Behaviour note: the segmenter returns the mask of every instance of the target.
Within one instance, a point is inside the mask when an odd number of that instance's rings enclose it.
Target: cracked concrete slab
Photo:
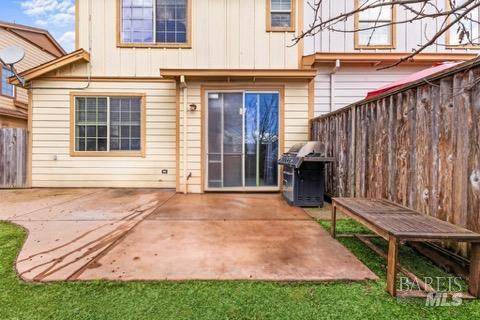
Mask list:
[[[169,191],[142,189],[68,189],[64,190],[40,189],[41,190],[0,191],[0,219],[11,221],[24,227],[30,232],[17,260],[16,269],[25,280],[41,281],[109,279],[114,280],[266,280],[283,281],[322,281],[374,279],[378,278],[344,247],[331,237],[301,209],[291,207],[283,201],[279,194],[222,194],[182,195]]]

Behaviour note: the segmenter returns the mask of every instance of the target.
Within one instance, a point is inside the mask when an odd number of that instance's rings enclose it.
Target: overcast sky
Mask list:
[[[14,22],[35,27],[46,29],[51,33],[67,52],[74,51],[74,38],[75,10],[74,0],[1,0],[0,20],[7,22]]]

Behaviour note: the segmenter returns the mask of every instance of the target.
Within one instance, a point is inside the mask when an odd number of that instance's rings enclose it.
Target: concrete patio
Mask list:
[[[283,281],[354,281],[378,278],[346,249],[331,237],[301,209],[291,207],[283,201],[279,194],[224,194],[180,195],[173,192],[143,189],[37,189],[17,191],[0,191],[0,220],[10,221],[27,228],[29,235],[17,259],[16,269],[24,280],[38,281],[79,280],[108,279],[113,280],[260,280]]]

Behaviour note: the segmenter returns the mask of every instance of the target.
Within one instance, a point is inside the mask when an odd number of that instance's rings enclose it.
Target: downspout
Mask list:
[[[330,74],[330,108],[329,112],[330,112],[334,111],[335,103],[335,75],[336,73],[339,69],[341,65],[341,63],[339,59],[337,59],[333,68]]]
[[[188,139],[188,101],[187,103],[188,95],[188,88],[185,77],[183,74],[180,78],[180,86],[183,92],[183,172],[184,190],[184,194],[188,194],[188,167],[187,169],[188,161],[188,145],[187,147]]]

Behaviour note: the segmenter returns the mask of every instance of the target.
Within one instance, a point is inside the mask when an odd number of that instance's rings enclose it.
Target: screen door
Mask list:
[[[279,92],[258,92],[240,91],[238,92],[207,92],[207,132],[206,136],[207,154],[206,158],[207,176],[207,190],[219,190],[223,189],[232,190],[250,189],[258,191],[278,188],[279,125]]]

